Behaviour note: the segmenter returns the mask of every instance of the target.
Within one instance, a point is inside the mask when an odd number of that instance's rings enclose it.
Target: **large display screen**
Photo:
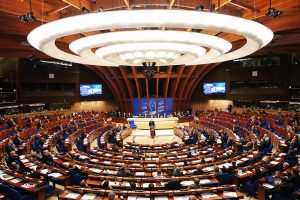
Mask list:
[[[102,84],[80,84],[80,96],[84,97],[91,96],[98,96],[102,94]]]
[[[204,94],[207,95],[221,94],[225,94],[226,92],[226,86],[225,82],[213,82],[209,83],[204,83],[203,86]]]
[[[140,114],[146,114],[153,115],[153,116],[157,114],[163,115],[165,111],[168,116],[172,111],[173,103],[173,98],[166,98],[166,102],[164,98],[157,98],[159,99],[153,98],[148,98],[150,99],[145,98],[141,98],[140,101],[136,98],[133,98],[132,100],[134,111],[134,115],[137,116]],[[157,111],[156,109],[157,106]]]

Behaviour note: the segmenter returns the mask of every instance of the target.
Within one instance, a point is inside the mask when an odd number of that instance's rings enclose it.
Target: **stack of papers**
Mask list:
[[[87,194],[83,194],[85,195],[80,198],[83,200],[91,200],[95,199],[96,195],[97,194],[89,193]]]
[[[192,181],[182,181],[181,184],[185,186],[188,186],[194,184],[194,182]]]
[[[135,175],[138,176],[144,176],[145,174],[145,172],[136,172]]]
[[[232,197],[237,197],[237,192],[227,191],[223,191],[223,195],[225,196]]]
[[[268,189],[273,189],[275,187],[273,185],[266,183],[261,184],[265,187],[270,188]]]
[[[62,174],[58,173],[52,173],[47,176],[50,176],[56,178],[60,177]]]
[[[47,174],[49,170],[48,169],[44,169],[40,171],[40,173],[45,174]]]
[[[204,192],[206,193],[202,193],[201,195],[203,199],[207,199],[217,197],[217,194],[212,193],[208,192]]]
[[[65,198],[76,199],[81,195],[77,193],[68,193],[65,197]]]
[[[189,196],[174,196],[173,199],[176,200],[189,200]]]
[[[4,173],[0,175],[0,179],[5,180],[3,181],[9,180],[15,177],[9,175],[9,174]]]
[[[210,183],[212,182],[208,179],[200,179],[200,184],[205,184]]]
[[[97,173],[101,173],[103,171],[101,169],[95,168],[89,168],[89,172],[90,171]]]
[[[17,178],[14,179],[10,180],[10,182],[14,183],[18,183],[24,180]]]
[[[275,161],[271,161],[270,164],[275,165],[276,165],[280,162]]]
[[[26,188],[31,188],[36,186],[36,183],[26,183],[22,185],[21,186],[21,187]]]

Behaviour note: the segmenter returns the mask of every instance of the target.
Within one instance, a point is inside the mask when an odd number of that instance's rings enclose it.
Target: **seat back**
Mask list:
[[[232,174],[228,173],[224,173],[222,174],[218,174],[217,173],[216,178],[220,183],[220,185],[223,185],[231,183],[232,178]]]

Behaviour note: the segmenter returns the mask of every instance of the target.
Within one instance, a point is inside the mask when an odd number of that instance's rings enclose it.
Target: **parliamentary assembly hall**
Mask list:
[[[300,200],[300,0],[0,0],[0,200],[225,200]]]

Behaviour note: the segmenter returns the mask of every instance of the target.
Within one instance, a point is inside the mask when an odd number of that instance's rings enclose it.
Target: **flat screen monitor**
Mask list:
[[[217,94],[215,95],[225,94],[226,92],[226,86],[225,82],[212,82],[208,83],[204,83],[203,86],[203,90],[205,95],[212,95]]]
[[[96,96],[102,95],[102,84],[80,84],[80,95],[81,97]]]

